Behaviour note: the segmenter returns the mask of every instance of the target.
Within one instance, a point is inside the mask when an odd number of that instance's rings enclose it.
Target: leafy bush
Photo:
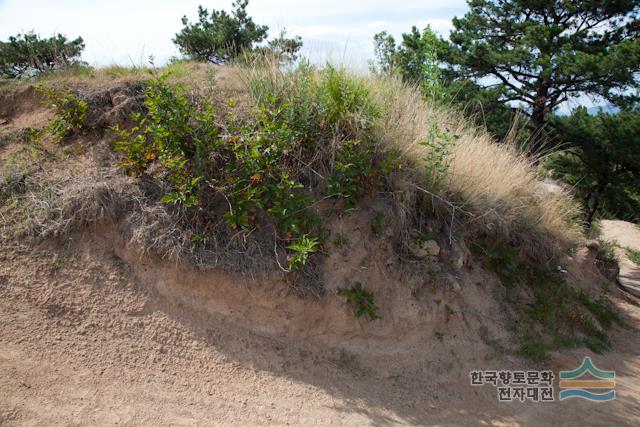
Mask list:
[[[165,74],[156,79],[148,80],[144,104],[147,110],[147,116],[136,113],[132,117],[136,125],[128,130],[115,126],[114,131],[117,137],[113,148],[126,154],[122,164],[132,175],[138,175],[144,172],[152,162],[159,161],[167,171],[166,178],[172,184],[173,190],[162,198],[163,202],[178,203],[188,207],[198,204],[198,186],[204,175],[210,152],[222,143],[218,138],[219,129],[215,124],[215,112],[212,106],[208,104],[202,109],[197,109],[186,95],[183,86],[170,87],[165,81],[169,75]]]
[[[164,178],[171,186],[172,190],[163,196],[160,201],[179,204],[185,207],[204,206],[221,193],[227,201],[229,208],[225,215],[229,226],[242,229],[252,227],[257,223],[260,212],[269,214],[277,223],[287,239],[298,239],[289,247],[294,253],[290,260],[290,270],[303,268],[318,242],[316,238],[307,235],[315,222],[308,210],[312,198],[305,186],[298,179],[299,172],[289,166],[290,151],[296,142],[286,124],[281,120],[282,110],[270,101],[261,103],[254,112],[254,120],[246,124],[227,123],[227,134],[223,136],[218,125],[214,107],[208,101],[197,103],[186,95],[184,87],[167,84],[168,74],[148,80],[144,103],[146,114],[133,114],[135,125],[130,129],[114,128],[115,136],[114,149],[124,154],[122,165],[134,176],[146,171],[151,164],[159,164]]]
[[[344,141],[342,146],[336,151],[336,159],[334,165],[334,172],[329,179],[327,194],[335,196],[340,196],[346,199],[348,206],[354,206],[359,200],[363,196],[374,189],[378,187],[380,176],[380,171],[376,171],[376,166],[373,160],[375,151],[372,144],[364,144],[360,141]]]
[[[79,63],[79,58],[85,46],[83,40],[80,36],[74,40],[69,40],[61,34],[42,40],[37,34],[30,32],[9,37],[8,42],[0,42],[0,76],[8,78],[16,78],[28,76],[65,67]]]

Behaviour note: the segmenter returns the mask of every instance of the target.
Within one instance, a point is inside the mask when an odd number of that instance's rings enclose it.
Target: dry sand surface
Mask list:
[[[600,404],[575,399],[547,404],[496,403],[495,389],[486,386],[478,388],[469,387],[469,368],[527,367],[526,361],[501,358],[489,359],[481,356],[484,351],[469,345],[466,351],[424,352],[392,355],[388,350],[374,356],[332,347],[325,347],[255,332],[235,324],[232,306],[228,312],[202,313],[157,290],[129,264],[127,255],[107,238],[83,234],[62,242],[27,250],[4,250],[0,262],[0,425],[174,425],[394,425],[637,425],[640,420],[640,341],[638,333],[640,309],[620,298],[615,301],[626,317],[628,326],[613,333],[614,351],[601,356],[582,349],[557,354],[545,367],[553,369],[574,369],[584,355],[590,354],[599,368],[617,370],[616,401]]]

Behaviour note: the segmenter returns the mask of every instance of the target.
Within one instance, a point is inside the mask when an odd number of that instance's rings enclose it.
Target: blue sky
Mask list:
[[[191,20],[195,20],[199,3],[210,9],[231,9],[232,0],[100,0],[0,0],[0,39],[5,40],[8,36],[33,29],[43,37],[59,32],[71,37],[82,36],[87,44],[83,58],[92,65],[130,64],[144,62],[149,55],[154,55],[158,64],[179,53],[170,39],[181,29],[181,17],[186,14]],[[448,34],[453,16],[462,16],[467,8],[465,0],[407,0],[401,1],[379,0],[330,0],[318,1],[296,0],[250,0],[248,11],[257,23],[269,25],[272,36],[285,27],[293,34],[302,35],[305,44],[304,53],[317,63],[328,59],[343,62],[358,68],[364,67],[373,54],[372,38],[375,33],[385,30],[398,37],[415,25],[421,28],[428,24],[443,36]]]

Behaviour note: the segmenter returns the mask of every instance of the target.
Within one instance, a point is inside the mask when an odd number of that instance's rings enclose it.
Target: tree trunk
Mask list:
[[[548,103],[549,81],[545,79],[539,82],[532,108],[531,122],[532,124],[532,135],[530,140],[528,149],[529,155],[533,158],[536,165],[547,142],[547,136],[545,128],[547,114],[549,113]]]
[[[606,186],[606,182],[602,181],[598,181],[596,188],[591,199],[592,203],[590,207],[587,203],[586,208],[587,210],[585,220],[587,227],[590,227],[596,212],[599,206],[600,198]]]
[[[530,140],[528,149],[529,155],[535,158],[539,156],[543,149],[546,142],[545,125],[545,118],[544,109],[538,110],[534,105],[534,110],[531,117],[532,127],[532,135]]]

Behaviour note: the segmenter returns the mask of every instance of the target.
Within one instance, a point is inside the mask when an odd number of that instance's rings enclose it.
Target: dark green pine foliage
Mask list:
[[[570,116],[554,116],[552,122],[556,135],[565,144],[566,149],[550,156],[545,165],[557,176],[573,186],[583,201],[585,208],[585,221],[588,225],[596,217],[611,217],[640,222],[640,109],[636,108],[614,114],[606,114],[602,112],[594,116],[588,114],[586,108],[581,107]]]
[[[62,33],[42,40],[34,31],[9,37],[8,42],[0,42],[0,76],[7,78],[16,78],[26,76],[32,76],[36,74],[78,64],[81,53],[85,46],[83,39],[79,37],[73,40],[68,40]]]
[[[637,17],[640,6],[639,0],[618,0],[608,1],[586,0],[563,1],[551,0],[469,0],[470,11],[463,18],[453,18],[454,28],[444,60],[452,64],[463,75],[487,87],[487,80],[506,88],[500,100],[522,102],[530,119],[532,135],[529,148],[532,153],[539,153],[548,141],[545,124],[552,110],[564,101],[584,93],[600,96],[613,102],[619,102],[634,89],[639,87],[636,76],[640,69],[640,44],[637,40],[640,24]]]
[[[246,11],[248,0],[238,0],[233,3],[234,10],[230,14],[223,10],[212,10],[210,15],[208,10],[199,5],[198,11],[199,21],[191,24],[186,16],[181,19],[184,27],[172,40],[179,48],[182,53],[191,59],[221,64],[233,59],[243,52],[252,50],[255,44],[262,42],[267,36],[268,26],[256,24]]]

